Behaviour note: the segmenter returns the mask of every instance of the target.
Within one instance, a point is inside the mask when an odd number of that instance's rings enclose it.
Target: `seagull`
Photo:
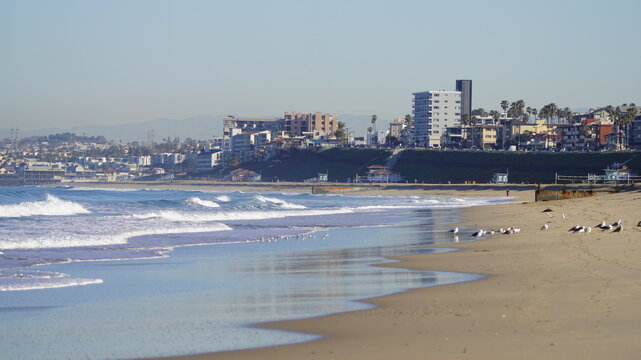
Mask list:
[[[513,231],[515,233],[520,233],[521,228],[520,230],[520,228],[514,228]]]
[[[548,228],[548,224],[544,224],[541,228],[540,230],[548,230],[549,226]]]
[[[612,225],[613,227],[617,227],[621,225],[622,221],[620,219],[618,220],[614,223]]]
[[[449,231],[450,233],[457,234],[459,231],[458,227],[456,227],[450,230]]]
[[[638,222],[637,227],[641,227],[641,221],[639,221],[639,224]]]
[[[613,231],[614,232],[621,232],[623,230],[623,226],[622,225],[618,225]]]
[[[503,233],[503,234],[510,235],[514,233],[514,230],[510,228],[506,229]]]
[[[610,230],[614,227],[611,225],[607,225],[607,224],[603,226],[601,226],[602,231],[603,230]]]
[[[587,227],[585,230],[586,233],[590,233],[592,229],[591,227]]]
[[[574,232],[578,231],[581,227],[582,226],[576,225],[575,226],[568,230],[568,231],[573,232]]]
[[[479,237],[483,236],[484,232],[484,230],[483,229],[479,229],[479,230],[471,235],[474,237]]]
[[[489,235],[494,235],[495,233],[495,231],[494,230],[490,230],[486,232],[485,233]]]
[[[501,228],[497,231],[500,233],[504,233],[505,231],[505,229],[503,228]]]
[[[602,222],[594,227],[599,228],[603,229],[606,225],[605,221],[602,221]]]

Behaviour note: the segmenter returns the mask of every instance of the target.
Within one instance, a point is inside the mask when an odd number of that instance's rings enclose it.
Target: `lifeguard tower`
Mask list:
[[[508,178],[509,172],[505,172],[507,173],[494,173],[492,178],[491,183],[498,184],[507,184],[508,182]]]

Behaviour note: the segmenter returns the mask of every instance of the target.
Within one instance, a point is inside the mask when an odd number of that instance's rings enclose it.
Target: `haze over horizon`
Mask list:
[[[641,57],[635,36],[641,33],[641,24],[637,19],[641,4],[635,1],[540,1],[532,4],[503,1],[446,3],[429,1],[267,1],[135,1],[59,1],[0,1],[0,128],[18,128],[27,131],[45,128],[67,128],[147,122],[159,119],[186,119],[202,115],[229,114],[248,116],[278,116],[287,111],[309,112],[320,111],[335,114],[376,114],[384,122],[411,112],[412,92],[439,89],[454,89],[455,79],[473,79],[474,107],[496,110],[501,99],[525,100],[527,106],[538,107],[553,101],[562,107],[579,108],[634,102],[641,103],[641,74],[635,61]]]

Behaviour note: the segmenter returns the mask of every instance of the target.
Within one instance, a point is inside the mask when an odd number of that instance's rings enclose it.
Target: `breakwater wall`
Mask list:
[[[537,202],[541,201],[558,200],[571,199],[589,197],[614,193],[626,190],[631,190],[635,188],[635,184],[627,185],[598,185],[568,184],[566,185],[550,185],[538,188],[535,192],[535,201]]]

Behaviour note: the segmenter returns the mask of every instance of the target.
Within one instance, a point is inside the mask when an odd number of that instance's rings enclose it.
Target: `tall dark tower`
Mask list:
[[[462,117],[465,114],[471,115],[472,107],[472,80],[456,80],[456,91],[461,91],[461,113]]]

